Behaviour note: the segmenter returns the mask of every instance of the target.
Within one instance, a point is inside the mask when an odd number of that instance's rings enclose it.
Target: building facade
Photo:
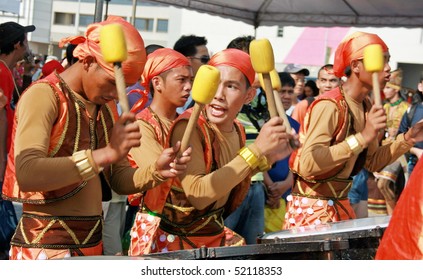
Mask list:
[[[225,48],[230,41],[237,36],[250,35],[260,38],[268,38],[273,46],[276,69],[282,71],[285,65],[289,63],[297,63],[302,64],[310,69],[311,75],[315,77],[319,68],[326,63],[333,63],[334,54],[336,47],[345,35],[358,30],[377,34],[384,39],[390,48],[391,58],[391,65],[393,69],[400,67],[404,70],[404,85],[414,89],[423,72],[423,28],[363,28],[271,26],[254,27],[245,23],[193,11],[166,6],[142,0],[0,0],[0,10],[4,1],[6,7],[16,7],[16,2],[12,5],[7,3],[19,1],[19,13],[0,12],[0,22],[15,21],[23,25],[34,24],[37,28],[35,32],[29,34],[28,38],[32,49],[34,53],[63,57],[63,50],[57,46],[61,38],[84,33],[87,25],[95,21],[95,17],[103,19],[108,15],[120,16],[135,25],[142,35],[146,44],[157,44],[172,48],[177,39],[182,35],[194,34],[198,36],[205,36],[208,40],[208,48],[212,54]],[[98,2],[103,2],[100,15]]]

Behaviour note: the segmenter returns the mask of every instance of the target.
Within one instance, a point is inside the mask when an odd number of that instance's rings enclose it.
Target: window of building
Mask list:
[[[278,26],[277,33],[277,37],[283,37],[284,29],[282,26]]]
[[[56,12],[54,14],[54,24],[61,25],[75,25],[75,14]]]
[[[154,19],[146,18],[136,18],[135,21],[135,26],[138,30],[145,31],[153,31],[154,21]]]
[[[168,31],[168,20],[166,19],[159,19],[157,20],[157,24],[156,31],[158,32],[162,32],[167,33]]]
[[[94,22],[94,15],[84,15],[82,13],[79,17],[79,26],[85,27]]]

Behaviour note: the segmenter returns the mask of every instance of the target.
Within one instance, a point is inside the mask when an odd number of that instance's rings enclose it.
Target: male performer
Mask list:
[[[363,60],[363,49],[370,44],[378,44],[382,47],[385,59],[383,71],[377,77],[382,89],[390,77],[389,54],[388,48],[381,38],[374,34],[360,32],[356,32],[344,39],[338,47],[335,55],[334,72],[336,76],[342,77],[349,68],[351,73],[347,81],[342,85],[318,97],[311,105],[304,120],[304,124],[300,129],[303,147],[297,153],[292,168],[296,175],[296,181],[293,189],[292,196],[287,197],[288,203],[287,216],[285,222],[285,228],[296,228],[306,226],[314,227],[319,224],[348,219],[356,217],[347,197],[352,182],[351,177],[364,167],[371,172],[380,170],[410,149],[416,141],[423,138],[422,123],[418,124],[406,133],[398,135],[396,139],[389,144],[379,147],[377,138],[378,132],[386,126],[386,115],[381,105],[371,105],[368,96],[372,88],[372,74],[365,71]]]
[[[131,149],[129,156],[134,166],[137,166],[142,169],[152,171],[145,176],[152,177],[156,162],[166,145],[169,130],[173,122],[178,115],[176,109],[184,105],[190,95],[192,84],[193,74],[191,64],[187,57],[176,51],[168,48],[163,48],[155,51],[148,56],[147,62],[143,72],[141,84],[145,90],[146,96],[150,91],[153,98],[151,105],[144,109],[136,115],[137,122],[142,133],[141,146]],[[149,199],[153,193],[161,190],[150,190],[146,196],[141,193],[128,196],[131,206],[136,201],[140,207],[140,211],[135,218],[134,224],[131,230],[131,246],[128,255],[138,255],[139,246],[145,246],[144,241],[136,238],[138,232],[146,231],[144,217],[142,210],[144,201],[151,203]],[[156,184],[165,183],[167,178],[163,178]]]
[[[85,36],[69,37],[69,43],[79,42],[73,54],[80,60],[60,74],[53,74],[31,86],[21,98],[17,108],[13,136],[13,144],[9,157],[3,190],[3,197],[23,203],[23,214],[11,243],[10,259],[55,259],[78,255],[102,255],[102,198],[110,194],[110,187],[120,194],[135,193],[154,186],[152,182],[146,182],[142,170],[131,168],[126,158],[128,151],[135,146],[139,146],[141,135],[133,114],[125,113],[117,120],[117,110],[115,101],[117,94],[113,64],[105,62],[100,51],[99,36],[101,27],[110,24],[120,24],[126,38],[128,57],[122,64],[126,84],[134,84],[142,73],[146,58],[143,40],[137,30],[130,24],[119,17],[109,17],[108,20],[88,26]],[[184,169],[184,158],[174,161],[178,147],[166,150],[156,166],[158,175],[164,176],[170,170],[175,177]]]
[[[155,230],[146,232],[137,238],[146,240],[153,239],[150,252],[164,252],[191,248],[224,246],[245,244],[245,241],[232,231],[224,227],[223,218],[228,215],[241,203],[247,192],[250,185],[250,176],[259,170],[266,170],[275,161],[287,155],[292,151],[287,141],[294,136],[285,132],[285,128],[282,124],[282,118],[275,117],[265,124],[254,143],[244,148],[245,136],[243,127],[235,119],[243,104],[250,102],[256,92],[251,86],[256,76],[248,54],[238,49],[227,49],[215,54],[208,63],[218,68],[221,74],[221,80],[215,97],[202,113],[190,141],[193,152],[186,171],[179,180],[173,180],[172,184],[158,187],[154,190],[162,189],[161,195],[157,195],[155,200],[145,201],[143,212],[150,215],[147,219],[155,222]],[[192,112],[190,108],[175,121],[170,132],[170,143],[174,144],[182,138],[188,119]]]

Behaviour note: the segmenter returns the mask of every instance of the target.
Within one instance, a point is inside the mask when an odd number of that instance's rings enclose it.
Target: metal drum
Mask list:
[[[327,254],[335,250],[342,250],[348,248],[348,243],[345,241],[319,240],[309,241],[288,243],[266,244],[247,245],[243,246],[203,248],[175,251],[163,253],[157,253],[149,254],[148,257],[156,259],[177,259],[200,260],[212,259],[219,260],[274,260],[278,259],[283,260],[302,259],[305,253],[315,253],[317,257],[319,254],[324,259]]]
[[[82,257],[93,259],[114,259],[131,260],[136,259],[159,260],[170,260],[174,259],[193,260],[204,260],[208,259],[225,260],[322,260],[337,259],[341,260],[354,259],[374,259],[379,242],[390,220],[390,216],[378,216],[374,217],[337,222],[319,226],[313,229],[305,229],[287,230],[266,234],[257,239],[259,244],[251,245],[227,247],[204,247],[196,249],[192,249],[150,254],[139,257],[117,256]],[[72,259],[76,259],[79,257],[73,257]]]
[[[291,244],[296,242],[300,243],[314,241],[330,241],[334,244],[343,241],[347,243],[347,248],[338,248],[330,252],[323,252],[320,254],[313,254],[307,253],[306,259],[336,259],[346,260],[350,259],[359,260],[365,260],[374,259],[378,247],[383,234],[388,225],[391,216],[375,216],[373,217],[335,222],[324,225],[320,225],[313,228],[306,227],[269,233],[264,235],[258,239],[258,244]],[[326,258],[321,256],[321,254],[327,254]]]

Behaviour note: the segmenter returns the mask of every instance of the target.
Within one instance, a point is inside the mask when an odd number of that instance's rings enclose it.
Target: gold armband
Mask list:
[[[363,150],[363,148],[355,136],[356,135],[351,135],[346,138],[346,141],[349,147],[355,155],[356,155],[362,152]]]
[[[82,150],[82,151],[75,152],[72,156],[72,160],[74,161],[79,172],[84,181],[87,181],[92,178],[96,176],[96,174],[88,158],[86,150]]]
[[[260,159],[258,167],[261,172],[262,172],[270,170],[272,166],[269,164],[266,156],[262,156]]]
[[[243,147],[238,153],[247,163],[253,170],[258,167],[259,163],[259,160],[255,154],[247,147]]]

